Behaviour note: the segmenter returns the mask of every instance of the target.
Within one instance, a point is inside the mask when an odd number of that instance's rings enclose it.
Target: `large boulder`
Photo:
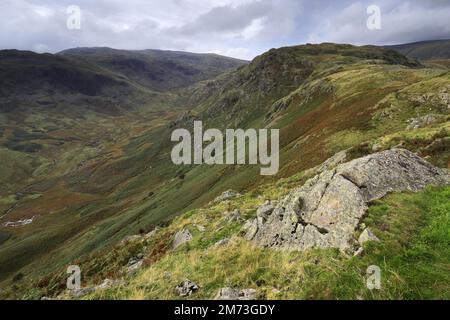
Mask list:
[[[392,149],[340,164],[332,169],[323,171],[313,178],[309,180],[301,187],[293,191],[279,203],[266,220],[259,217],[246,226],[247,233],[246,238],[252,241],[259,246],[287,250],[303,250],[314,247],[323,248],[337,248],[345,252],[352,252],[357,249],[358,245],[354,235],[368,208],[368,202],[378,199],[391,192],[412,191],[418,191],[429,185],[450,185],[450,176],[448,172],[435,167],[413,153],[403,149]]]

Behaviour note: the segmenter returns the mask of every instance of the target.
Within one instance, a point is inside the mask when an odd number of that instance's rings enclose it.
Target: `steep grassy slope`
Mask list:
[[[449,236],[450,188],[427,190],[417,194],[393,194],[371,206],[365,223],[381,238],[381,243],[371,243],[365,246],[365,256],[348,259],[334,250],[320,250],[288,253],[256,248],[238,236],[239,225],[233,225],[220,229],[223,218],[221,211],[226,208],[214,207],[189,214],[176,220],[169,230],[173,232],[188,225],[195,234],[193,241],[155,262],[147,260],[148,267],[129,279],[128,284],[91,295],[89,299],[181,299],[173,289],[187,277],[199,284],[201,289],[191,299],[213,299],[221,287],[256,288],[258,297],[272,299],[449,299]],[[366,269],[372,265],[382,266],[381,290],[368,290],[366,286]],[[248,202],[254,202],[254,195],[247,195],[242,199],[228,203],[227,207],[238,208],[247,213]],[[213,247],[216,241],[230,236],[234,237],[229,244],[221,247]],[[206,225],[206,233],[195,232],[194,224]],[[167,231],[162,229],[159,234]]]
[[[132,254],[140,250],[140,246],[111,251],[111,246],[128,235],[149,230],[185,212],[202,207],[224,190],[232,188],[242,192],[254,190],[261,184],[268,184],[266,196],[273,199],[303,179],[299,173],[319,164],[338,151],[349,148],[353,157],[400,145],[418,153],[441,167],[450,166],[449,115],[450,74],[446,70],[427,68],[393,51],[374,47],[356,47],[345,45],[325,44],[284,48],[273,50],[257,58],[249,65],[186,89],[178,95],[168,94],[159,99],[150,99],[137,110],[100,120],[95,114],[80,121],[65,120],[71,127],[51,132],[52,139],[61,136],[74,141],[60,148],[46,147],[33,153],[8,150],[4,157],[21,159],[19,168],[11,165],[3,169],[11,176],[34,177],[32,181],[22,181],[24,188],[13,182],[3,191],[0,203],[4,212],[0,222],[11,221],[37,216],[31,225],[15,228],[1,228],[0,240],[0,278],[3,286],[15,286],[19,294],[26,285],[26,279],[42,279],[39,292],[55,293],[61,285],[66,265],[80,257],[84,257],[89,280],[95,282],[107,277],[117,277]],[[174,166],[170,160],[170,134],[175,127],[190,127],[194,119],[203,119],[206,127],[269,127],[281,129],[281,170],[277,176],[261,178],[258,166]],[[164,256],[173,233],[180,225],[176,222],[156,240],[149,243],[149,265]],[[238,226],[231,225],[218,233],[213,232],[199,244],[202,250],[220,238],[237,233]],[[203,211],[206,215],[190,214],[181,218],[191,217],[205,224],[214,222],[226,208]],[[250,193],[240,208],[250,216],[254,213],[254,205],[261,200]],[[100,251],[104,264],[86,258],[91,253]],[[36,114],[25,123],[47,123]],[[62,270],[59,277],[45,277],[51,270]],[[25,280],[12,282],[12,276],[22,273]],[[203,294],[210,295],[221,282],[217,282]],[[4,120],[11,126],[4,131],[9,138],[13,125],[9,120]],[[295,175],[285,185],[277,180]],[[260,252],[274,260],[280,258],[270,253]],[[424,121],[422,117],[432,115],[433,121]],[[154,291],[167,295],[161,286]],[[412,122],[419,123],[413,128],[408,128]],[[33,144],[41,141],[34,136]]]

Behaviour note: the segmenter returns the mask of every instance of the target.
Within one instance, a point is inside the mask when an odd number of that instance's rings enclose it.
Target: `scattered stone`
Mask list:
[[[95,288],[93,287],[88,287],[86,288],[82,288],[78,289],[70,290],[68,292],[69,295],[76,298],[80,298],[81,297],[92,293],[95,292]]]
[[[127,272],[129,273],[133,273],[135,272],[141,268],[143,264],[143,260],[137,260],[133,259],[128,263]]]
[[[139,235],[131,235],[126,237],[121,241],[121,245],[122,244],[133,242],[137,242],[135,241],[141,240],[141,236]]]
[[[148,240],[149,239],[155,236],[157,232],[158,232],[160,228],[158,227],[157,227],[151,231],[145,235],[144,234],[144,239]]]
[[[362,246],[363,243],[373,241],[377,242],[381,241],[369,230],[371,229],[366,228],[360,235],[358,240],[359,244],[361,244]]]
[[[227,200],[235,198],[241,196],[238,192],[232,190],[228,190],[224,192],[220,195],[221,196],[216,197],[213,202],[216,203],[218,203]]]
[[[27,219],[23,219],[16,221],[9,221],[2,224],[0,226],[5,227],[19,227],[31,224],[34,220],[37,217],[35,216],[32,217]]]
[[[367,203],[374,200],[379,199],[392,192],[411,191],[418,191],[429,185],[450,185],[450,176],[445,170],[435,167],[413,153],[403,149],[391,149],[341,164],[331,170],[326,170],[309,180],[301,187],[294,190],[279,203],[265,221],[259,217],[245,224],[246,238],[253,241],[257,246],[285,250],[305,250],[311,248],[337,248],[344,252],[353,253],[357,241],[354,237],[354,233],[368,209]]]
[[[185,228],[179,231],[175,234],[174,239],[172,244],[172,248],[175,249],[179,247],[179,246],[192,240],[193,238],[193,237],[189,230]]]
[[[178,292],[179,296],[184,297],[192,295],[194,293],[199,290],[199,288],[197,284],[192,281],[188,279],[186,279],[176,287],[176,291]]]
[[[125,281],[122,279],[115,280],[105,279],[102,284],[93,287],[89,287],[71,290],[68,290],[68,294],[73,297],[78,298],[85,296],[100,290],[104,290],[109,289],[115,286],[124,285]],[[41,300],[57,300],[50,298],[46,297],[42,297]]]
[[[224,238],[226,239],[222,239],[216,242],[212,247],[215,248],[222,247],[228,245],[228,244],[230,241],[230,239],[228,238]]]
[[[109,289],[116,286],[124,285],[125,283],[126,282],[122,279],[113,280],[109,279],[105,279],[102,284],[98,285],[99,286],[94,287],[95,291],[98,290],[104,290]]]
[[[407,121],[408,123],[407,130],[414,130],[425,127],[443,120],[444,116],[437,114],[429,114],[418,118],[414,118]]]
[[[256,300],[256,290],[254,289],[243,289],[224,288],[220,289],[215,298],[215,300]]]
[[[276,295],[281,293],[281,290],[278,289],[274,287],[272,289],[272,293]]]

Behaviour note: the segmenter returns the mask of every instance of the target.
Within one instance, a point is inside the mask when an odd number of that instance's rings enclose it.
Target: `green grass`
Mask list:
[[[364,222],[380,239],[380,243],[370,243],[364,246],[365,252],[362,257],[347,258],[335,250],[314,250],[306,252],[283,252],[257,248],[235,235],[230,245],[214,249],[204,244],[232,234],[222,234],[222,230],[214,231],[217,219],[213,213],[203,241],[197,232],[193,241],[177,250],[169,253],[160,260],[148,266],[136,276],[129,278],[129,285],[95,293],[89,299],[179,299],[174,290],[175,286],[185,278],[189,278],[200,285],[200,290],[190,299],[212,299],[221,287],[256,288],[260,298],[277,299],[449,299],[450,285],[450,201],[450,188],[429,188],[421,192],[393,194],[375,202],[370,206],[368,215]],[[366,286],[367,277],[366,270],[371,265],[379,266],[381,270],[381,289],[369,290]],[[202,217],[207,212],[197,212],[177,219],[168,229],[177,228]],[[233,230],[235,226],[231,225],[229,230]]]

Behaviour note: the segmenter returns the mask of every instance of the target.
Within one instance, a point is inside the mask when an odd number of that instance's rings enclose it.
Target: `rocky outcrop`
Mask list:
[[[221,289],[220,289],[215,298],[215,300],[256,300],[256,290],[254,289],[244,289],[240,290],[240,289],[227,288],[223,288]]]
[[[415,118],[408,120],[407,130],[413,130],[425,127],[435,123],[444,121],[445,119],[446,118],[442,115],[438,114],[430,114],[417,118]]]
[[[172,244],[172,248],[175,249],[182,245],[183,244],[190,241],[193,237],[189,230],[188,229],[184,229],[179,231],[175,234],[174,239]]]
[[[352,252],[358,248],[354,234],[367,211],[369,202],[380,198],[391,192],[412,191],[418,191],[429,185],[439,185],[450,184],[450,175],[442,169],[437,168],[411,152],[401,149],[392,149],[340,164],[332,169],[326,169],[308,181],[301,187],[291,192],[286,198],[281,201],[266,219],[260,216],[246,225],[246,237],[259,246],[264,247],[287,250],[303,250],[314,247],[323,248],[337,248],[345,252]]]

